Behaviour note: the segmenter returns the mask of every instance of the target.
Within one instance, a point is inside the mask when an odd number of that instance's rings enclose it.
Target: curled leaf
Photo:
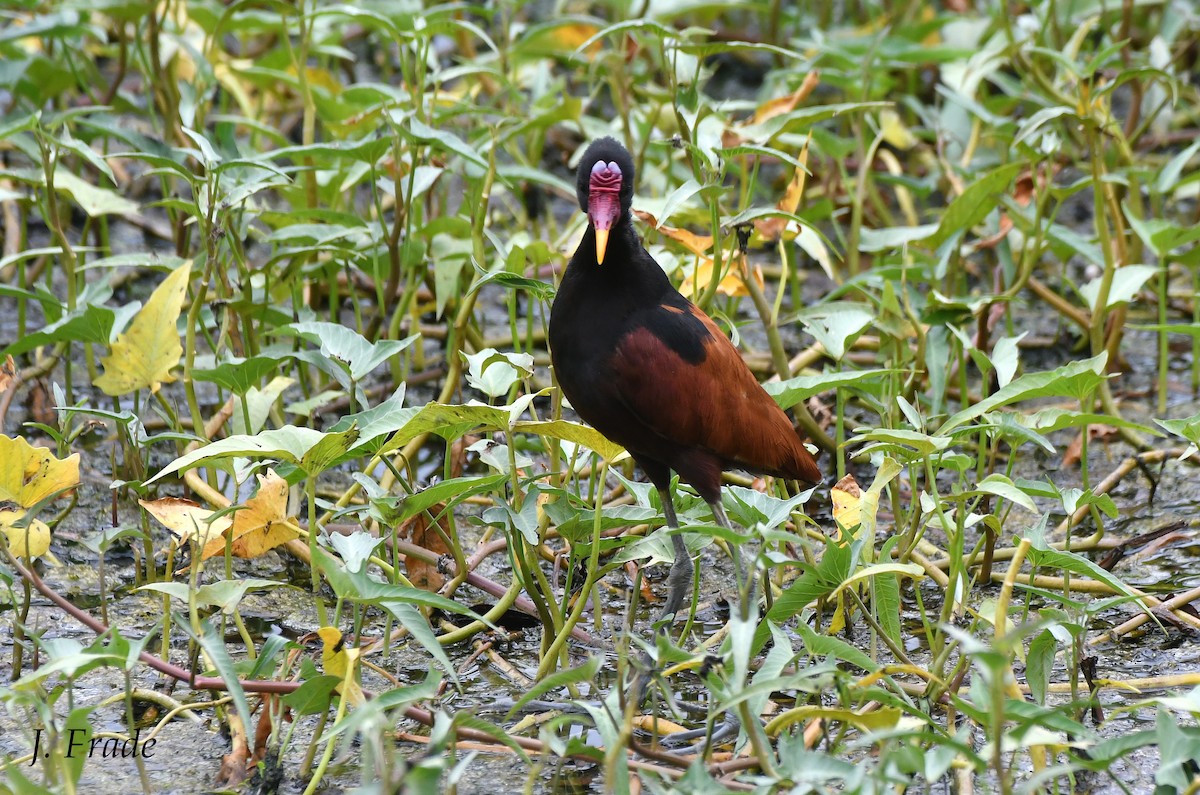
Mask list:
[[[0,436],[0,531],[6,535],[10,551],[16,556],[30,558],[45,554],[49,550],[50,530],[43,522],[27,517],[28,510],[79,483],[79,454],[74,454],[65,459],[58,459],[49,450],[31,445],[24,439]]]

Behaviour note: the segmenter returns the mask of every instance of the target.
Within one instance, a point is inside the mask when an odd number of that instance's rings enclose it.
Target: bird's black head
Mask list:
[[[632,203],[634,180],[634,164],[630,153],[612,137],[603,137],[590,144],[580,160],[577,178],[577,195],[580,206],[587,214],[590,222],[596,232],[596,248],[597,262],[602,264],[606,250],[609,231],[618,223],[627,216]]]

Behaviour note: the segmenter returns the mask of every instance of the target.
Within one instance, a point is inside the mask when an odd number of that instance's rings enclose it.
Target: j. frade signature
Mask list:
[[[140,739],[140,729],[136,730],[132,738],[98,737],[87,738],[88,730],[80,728],[66,729],[66,741],[65,758],[79,757],[109,759],[130,759],[140,757],[147,760],[154,756],[153,749],[157,742],[157,738],[150,738],[143,743]],[[34,751],[31,766],[38,760],[42,744],[43,729],[36,729]],[[51,753],[47,749],[40,755],[47,758]]]

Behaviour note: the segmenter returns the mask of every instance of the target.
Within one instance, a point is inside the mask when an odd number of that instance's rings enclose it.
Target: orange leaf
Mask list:
[[[451,513],[445,510],[445,503],[437,503],[424,512],[418,514],[405,521],[400,529],[400,534],[408,539],[414,544],[439,556],[448,555],[450,551],[445,539],[454,532]],[[407,556],[405,562],[406,571],[409,579],[415,587],[432,592],[438,592],[445,582],[445,578],[436,565],[420,559],[415,556]],[[436,524],[430,519],[430,515],[439,517]],[[439,526],[442,532],[437,531]]]
[[[245,502],[242,508],[234,513],[230,532],[233,538],[232,555],[243,558],[254,558],[299,536],[299,532],[287,520],[286,514],[288,486],[287,481],[268,468],[266,475],[258,475],[259,488],[256,494]],[[208,541],[200,558],[204,560],[224,552],[224,540],[219,538]]]
[[[17,372],[13,357],[10,355],[6,357],[6,361],[0,364],[0,393],[5,392],[16,383]]]
[[[713,246],[713,237],[709,235],[698,235],[687,230],[677,228],[666,225],[658,225],[656,218],[646,211],[634,210],[635,215],[652,226],[665,237],[680,243],[692,253],[701,256]]]
[[[749,124],[759,124],[777,116],[791,112],[810,95],[819,82],[819,72],[814,70],[807,75],[797,90],[787,96],[771,99],[759,106]]]
[[[793,215],[798,209],[806,183],[809,145],[807,140],[799,155],[798,160],[804,168],[796,168],[782,198],[776,205],[776,209]],[[778,217],[771,217],[753,221],[755,226],[760,235],[768,242],[777,241],[791,223],[789,219]]]

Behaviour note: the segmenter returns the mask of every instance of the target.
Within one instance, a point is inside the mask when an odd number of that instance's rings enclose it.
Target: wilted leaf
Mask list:
[[[17,372],[15,362],[12,356],[8,355],[0,366],[0,395],[12,388],[16,382]]]
[[[651,213],[640,210],[634,210],[633,213],[639,218],[652,226],[667,238],[680,243],[692,253],[698,256],[703,256],[713,245],[713,237],[709,235],[698,235],[687,230],[665,225],[658,224],[657,219]]]
[[[778,116],[792,112],[802,102],[808,97],[819,83],[819,72],[814,70],[807,74],[799,87],[795,91],[788,95],[771,99],[761,104],[748,124],[756,125]]]
[[[211,518],[217,512],[204,508],[193,501],[174,497],[166,497],[156,500],[139,500],[139,504],[158,521],[178,536],[182,544],[186,542],[194,532],[197,536],[197,543],[203,548],[213,541],[220,541],[224,534],[232,525],[233,521],[231,515],[225,514],[215,519]]]
[[[246,500],[242,508],[233,513],[231,533],[233,539],[231,552],[235,557],[246,558],[258,557],[267,551],[300,536],[298,530],[286,521],[288,482],[268,468],[266,475],[258,475],[259,487],[255,495]],[[205,547],[200,559],[204,560],[223,553],[225,546],[224,538],[212,539]]]
[[[446,540],[454,531],[452,526],[453,516],[443,503],[437,503],[429,507],[428,511],[415,514],[401,526],[400,533],[414,544],[438,556],[448,555],[450,550]],[[409,581],[416,587],[427,591],[438,592],[445,581],[445,576],[439,571],[437,566],[410,554],[405,560],[405,566]],[[429,516],[437,517],[436,524]]]
[[[840,527],[848,530],[860,525],[862,504],[862,491],[853,475],[847,474],[832,487],[830,494],[833,517]]]
[[[44,554],[49,550],[50,532],[44,522],[26,517],[28,510],[57,494],[79,484],[79,454],[74,454],[65,459],[58,459],[48,450],[30,445],[25,439],[0,435],[0,530],[6,535],[10,552],[15,556],[33,558]]]
[[[794,169],[793,175],[785,191],[784,195],[776,205],[777,209],[789,214],[795,214],[802,197],[807,176],[808,150],[808,140],[801,151],[799,158],[802,165]],[[773,242],[779,239],[792,221],[784,217],[776,215],[767,218],[754,220],[754,226],[766,242]]]

